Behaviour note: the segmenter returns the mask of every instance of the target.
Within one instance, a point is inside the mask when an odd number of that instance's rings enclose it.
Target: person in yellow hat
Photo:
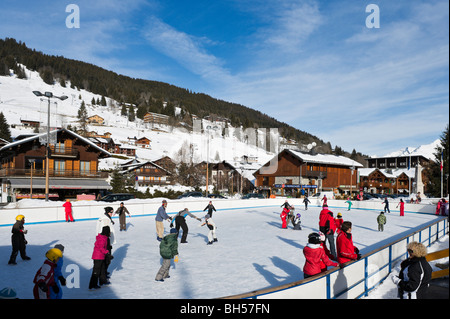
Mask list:
[[[24,235],[28,232],[24,229],[25,219],[24,215],[16,215],[16,221],[12,228],[12,234],[11,238],[12,246],[12,252],[8,264],[12,265],[16,265],[16,258],[19,252],[22,259],[25,260],[30,260],[31,258],[27,256],[26,251],[26,246],[27,242]]]
[[[54,274],[56,266],[58,261],[63,255],[61,250],[57,248],[52,248],[45,253],[46,259],[41,267],[37,272],[34,278],[33,283],[35,284],[33,290],[33,295],[35,299],[50,299],[50,288],[57,294],[59,292],[59,288],[56,283]]]

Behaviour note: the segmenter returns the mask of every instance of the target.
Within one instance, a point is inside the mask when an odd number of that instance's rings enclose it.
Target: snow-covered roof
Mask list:
[[[105,150],[98,146],[87,138],[85,138],[72,131],[65,129],[60,129],[56,130],[57,134],[64,131],[67,132],[82,141],[105,154],[107,156],[112,156],[109,152]],[[47,135],[47,133],[41,133],[10,143],[0,148],[0,152],[19,145],[26,143]],[[55,132],[56,131],[52,131],[51,133]]]
[[[376,170],[380,171],[383,175],[389,178],[397,178],[404,173],[405,174],[410,178],[415,178],[415,168],[405,169],[407,168],[393,169],[389,169],[369,168],[360,168],[359,167],[358,172],[360,176],[368,176],[371,174]]]
[[[363,165],[358,162],[346,157],[328,154],[310,154],[286,149],[284,150],[288,152],[305,162],[309,163],[326,164],[344,166],[351,167],[353,166],[357,168],[363,167]]]
[[[418,146],[420,147],[406,147],[405,149],[390,153],[384,156],[378,158],[406,157],[413,156],[422,156],[430,160],[435,160],[435,157],[434,153],[436,153],[436,148],[441,145],[441,141],[440,139],[436,139],[435,141],[429,144],[423,145]]]

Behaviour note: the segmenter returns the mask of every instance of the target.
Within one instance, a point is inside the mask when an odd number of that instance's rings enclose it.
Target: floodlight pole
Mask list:
[[[50,98],[54,97],[59,99],[63,101],[64,100],[68,98],[69,97],[62,95],[64,96],[58,97],[59,96],[54,96],[52,92],[45,92],[44,94],[39,91],[33,91],[33,95],[34,94],[39,97],[43,96],[47,98],[48,100],[47,121],[47,133],[46,154],[46,159],[45,186],[45,201],[49,201],[49,168],[50,146]]]

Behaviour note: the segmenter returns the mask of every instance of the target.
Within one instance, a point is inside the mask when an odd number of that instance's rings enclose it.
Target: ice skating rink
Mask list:
[[[282,229],[279,206],[249,209],[221,210],[218,203],[213,218],[217,226],[218,242],[207,246],[208,229],[195,219],[187,217],[189,231],[187,244],[179,244],[179,262],[171,266],[170,277],[163,282],[155,282],[155,276],[161,264],[159,245],[156,236],[154,216],[131,217],[127,219],[127,232],[119,232],[118,218],[114,218],[117,243],[113,247],[113,260],[109,268],[112,283],[97,290],[89,290],[88,286],[93,264],[91,257],[95,239],[96,220],[62,223],[24,225],[27,230],[27,253],[33,259],[24,262],[18,255],[16,266],[8,265],[11,248],[11,227],[0,227],[0,288],[14,287],[20,299],[33,298],[32,292],[34,275],[43,263],[45,252],[59,242],[65,246],[63,272],[67,279],[68,286],[63,288],[63,299],[83,299],[148,298],[181,299],[216,298],[279,285],[303,279],[302,269],[304,264],[303,248],[307,243],[308,234],[318,230],[320,207],[310,207],[306,212],[301,206],[296,209],[302,216],[302,230]],[[344,219],[353,222],[353,241],[363,255],[437,219],[435,215],[408,213],[402,218],[397,211],[388,214],[384,232],[378,232],[376,218],[380,211],[354,209],[350,211],[329,207],[335,216],[341,211]],[[206,213],[193,211],[194,215],[203,218]],[[169,222],[164,222],[165,232],[169,232]]]

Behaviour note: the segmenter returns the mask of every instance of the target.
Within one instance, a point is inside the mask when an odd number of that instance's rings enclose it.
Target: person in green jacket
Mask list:
[[[164,237],[161,241],[160,246],[160,254],[163,259],[161,267],[158,272],[155,279],[156,281],[163,282],[165,278],[170,278],[169,273],[171,262],[174,257],[174,262],[178,262],[178,233],[176,229],[172,228],[169,234]]]
[[[383,211],[381,211],[377,218],[378,226],[378,231],[384,231],[384,226],[386,223],[386,216],[385,216]]]

